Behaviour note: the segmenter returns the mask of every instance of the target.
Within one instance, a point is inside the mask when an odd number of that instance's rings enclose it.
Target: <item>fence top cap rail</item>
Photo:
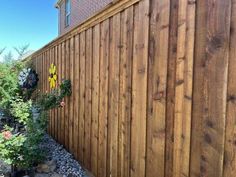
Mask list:
[[[105,7],[105,8],[100,11],[99,11],[94,15],[87,19],[85,21],[71,29],[71,30],[62,35],[59,36],[41,48],[32,54],[31,57],[35,56],[47,48],[52,47],[58,43],[62,42],[83,31],[84,31],[90,27],[94,26],[99,23],[108,18],[109,18],[114,15],[140,1],[142,0],[114,0],[109,4]]]

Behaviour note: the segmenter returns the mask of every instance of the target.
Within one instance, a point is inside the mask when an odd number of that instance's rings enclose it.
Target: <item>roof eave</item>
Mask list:
[[[59,8],[60,6],[60,4],[62,0],[57,0],[57,2],[55,4],[55,8]]]

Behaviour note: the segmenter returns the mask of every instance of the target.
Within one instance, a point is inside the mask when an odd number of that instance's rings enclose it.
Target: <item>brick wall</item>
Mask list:
[[[59,12],[59,34],[61,35],[68,31],[77,25],[83,22],[88,18],[93,15],[97,12],[102,9],[111,2],[113,1],[111,0],[71,0],[71,22],[70,26],[66,27],[65,24],[65,0],[64,0],[60,3]]]

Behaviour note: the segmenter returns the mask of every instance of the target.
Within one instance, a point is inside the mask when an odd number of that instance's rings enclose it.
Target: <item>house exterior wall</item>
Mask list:
[[[64,0],[60,2],[59,7],[59,35],[61,35],[67,32],[77,25],[83,22],[88,18],[93,15],[97,12],[102,9],[111,2],[113,1],[111,0],[71,0],[71,21],[70,25],[66,27],[65,22],[65,0]]]

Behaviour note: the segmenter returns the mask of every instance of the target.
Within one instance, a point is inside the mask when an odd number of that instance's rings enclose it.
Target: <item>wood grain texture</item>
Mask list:
[[[61,141],[64,146],[65,142],[65,107],[62,107],[61,110],[61,135],[60,134],[61,138]],[[61,80],[64,80],[65,78],[65,42],[63,42],[61,46],[61,50],[62,54],[61,53],[62,57],[61,55],[62,59],[61,57],[62,62],[60,63],[62,63],[61,68]],[[61,100],[64,102],[65,102],[65,99]]]
[[[120,62],[120,81],[119,114],[119,146],[118,151],[119,149],[118,156],[118,176],[129,177],[130,173],[131,143],[131,111],[132,107],[131,103],[132,93],[132,71],[133,49],[133,6],[124,11],[121,15],[121,41],[120,48],[121,46],[120,57],[121,57]]]
[[[85,81],[85,54],[86,50],[85,49],[85,32],[84,32],[80,34],[80,94],[79,111],[79,127],[80,125],[79,134],[79,159],[83,164],[84,160],[84,147],[85,138],[84,140],[85,122]]]
[[[235,176],[236,172],[236,119],[236,109],[235,105],[236,87],[236,56],[236,42],[235,44],[236,38],[235,30],[236,28],[236,1],[234,0],[232,2],[231,13],[232,11],[231,18],[230,39],[229,58],[229,62],[228,81],[227,102],[227,107],[225,135],[225,140],[224,161],[223,177],[231,177]]]
[[[236,75],[235,48],[236,44],[235,29],[235,18],[236,4],[235,0],[207,0],[203,1],[187,0],[120,0],[111,4],[103,11],[96,15],[66,34],[58,38],[32,55],[33,64],[39,74],[40,79],[38,87],[42,93],[49,91],[48,72],[51,61],[56,63],[58,70],[58,85],[64,79],[72,79],[72,96],[64,99],[66,106],[50,112],[48,132],[71,152],[80,163],[97,177],[214,177],[234,177],[236,172],[235,147],[235,122],[235,79]]]
[[[58,108],[55,109],[54,117],[54,121],[55,125],[54,124],[55,129],[54,136],[55,136],[55,140],[58,141]],[[55,58],[54,58],[56,69],[57,80],[56,81],[56,88],[58,88],[58,46],[55,46]]]
[[[96,176],[98,175],[98,134],[99,126],[98,128],[99,116],[99,87],[100,81],[99,83],[100,73],[100,65],[99,67],[100,61],[100,26],[99,24],[93,28],[93,48],[92,73],[92,118],[91,141],[91,169],[92,173]]]
[[[68,151],[69,149],[69,130],[70,132],[69,125],[69,112],[70,104],[69,99],[71,98],[65,97],[65,119],[64,117],[65,125],[65,147]],[[65,78],[63,79],[69,79],[70,75],[70,40],[67,40],[65,43]]]
[[[132,85],[133,83],[132,92],[132,110],[131,133],[131,177],[139,176],[141,177],[145,177],[146,154],[145,149],[146,151],[146,129],[147,107],[147,86],[148,52],[148,45],[149,31],[147,27],[149,23],[149,0],[143,0],[138,4],[134,6],[134,31],[133,68]]]
[[[85,72],[86,77],[85,88],[85,129],[84,127],[85,133],[84,135],[85,141],[84,163],[89,169],[91,165],[91,160],[90,156],[91,152],[91,141],[90,136],[91,138],[91,133],[92,107],[92,56],[93,58],[92,51],[92,46],[93,48],[92,41],[92,37],[93,39],[92,33],[92,29],[88,29],[86,32],[86,53]]]
[[[76,159],[79,159],[79,128],[80,130],[79,123],[79,110],[80,92],[80,40],[79,35],[76,35],[74,41],[75,39],[75,46],[74,71],[74,95],[73,99],[74,105],[73,103],[74,109],[73,107],[74,114],[74,118],[73,116],[74,122],[74,127],[73,132],[74,138],[73,136],[74,150],[74,154]]]
[[[215,1],[197,1],[196,34],[195,52],[194,81],[193,103],[192,128],[191,169],[190,174],[193,177],[201,176],[212,177],[221,177],[223,173],[223,159],[224,153],[225,131],[226,109],[226,98],[227,88],[229,45],[230,15],[231,1],[227,0],[225,1],[217,0]]]
[[[166,137],[165,133],[166,121],[166,98],[167,76],[168,47],[169,31],[170,1],[162,1],[160,2],[153,0],[150,5],[151,8],[150,11],[151,16],[150,21],[150,29],[149,48],[148,83],[148,107],[147,130],[147,155],[146,176],[149,177],[156,176],[160,177],[164,177],[165,167],[165,141]]]
[[[195,1],[191,1],[191,3],[185,0],[179,0],[178,27],[178,38],[177,45],[176,68],[176,75],[175,98],[175,110],[174,133],[174,138],[173,167],[173,173],[176,177],[185,176],[189,175],[190,146],[191,126],[192,97],[192,91],[193,69],[194,42],[195,8]]]
[[[74,124],[75,126],[74,119],[74,106],[75,88],[74,76],[75,58],[75,43],[74,38],[73,36],[70,40],[70,58],[69,63],[70,67],[69,71],[70,69],[69,77],[68,77],[71,81],[72,94],[69,98],[69,150],[74,154],[75,154],[74,139]]]
[[[108,165],[107,170],[107,174],[116,177],[118,176],[118,140],[119,112],[119,94],[120,62],[120,30],[121,32],[120,25],[120,21],[121,17],[119,12],[111,19],[110,20],[110,40],[109,67],[109,76],[108,107],[108,152],[107,163]]]
[[[99,137],[98,141],[99,145],[98,150],[98,176],[107,176],[107,139],[108,109],[108,82],[109,78],[108,74],[109,70],[109,20],[107,20],[101,23],[101,27],[100,56],[100,86],[99,90],[100,94],[99,101],[99,133]]]

